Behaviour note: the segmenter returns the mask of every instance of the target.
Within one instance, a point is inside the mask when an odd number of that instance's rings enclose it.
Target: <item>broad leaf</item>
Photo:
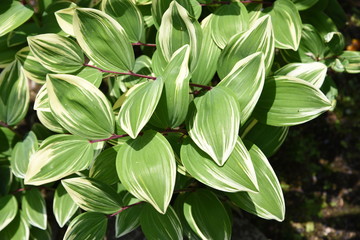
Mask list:
[[[191,193],[186,197],[185,202],[183,207],[184,215],[188,224],[195,233],[202,239],[231,239],[231,223],[230,218],[225,208],[215,194],[208,190],[198,190],[195,192]]]
[[[258,188],[255,171],[249,154],[246,148],[239,137],[235,146],[235,147],[230,156],[224,165],[220,167],[204,152],[199,149],[190,139],[186,139],[181,148],[181,160],[185,168],[191,175],[193,177],[204,184],[218,190],[227,192],[248,191],[256,192]]]
[[[107,70],[120,72],[132,70],[135,61],[133,49],[125,31],[119,23],[111,17],[105,13],[95,9],[85,8],[78,8],[75,12],[73,20],[73,26],[75,35],[78,42],[81,47],[86,54],[97,66]]]
[[[175,239],[173,240],[179,239],[179,240],[183,239],[182,232],[182,227],[180,221],[172,207],[170,205],[165,214],[162,214],[155,210],[150,204],[146,204],[143,208],[141,215],[140,221],[142,230],[144,234],[147,239]]]
[[[219,76],[225,76],[229,74],[234,67],[238,61],[252,54],[260,51],[264,54],[264,58],[265,68],[267,73],[269,72],[273,62],[274,54],[274,42],[273,29],[271,20],[270,16],[263,16],[257,20],[251,27],[250,29],[243,33],[234,36],[224,49],[221,54],[219,58],[218,65],[217,69]]]
[[[259,98],[263,88],[265,79],[265,71],[264,58],[262,52],[257,52],[237,62],[234,67],[227,76],[224,76],[218,85],[226,87],[230,89],[234,92],[236,96],[240,106],[240,112],[242,125],[249,118]]]
[[[0,36],[2,36],[8,33],[14,29],[18,27],[27,21],[33,14],[33,10],[25,6],[21,3],[17,1],[4,1],[0,6],[0,13],[1,11],[0,20]]]
[[[121,182],[127,190],[137,198],[148,202],[153,205],[155,209],[161,213],[165,213],[171,199],[174,189],[176,174],[176,164],[174,154],[170,144],[167,141],[161,134],[154,131],[146,131],[143,136],[139,136],[137,139],[127,141],[119,151],[117,157],[116,168]]]
[[[281,187],[279,182],[270,164],[265,156],[257,146],[251,143],[247,142],[246,144],[248,148],[249,152],[254,164],[259,185],[259,193],[243,192],[234,193],[228,195],[232,201],[236,203],[240,207],[245,210],[262,218],[269,219],[274,219],[278,221],[283,221],[285,216],[285,206],[284,199]]]
[[[219,48],[223,49],[227,44],[233,36],[242,32],[246,31],[249,27],[249,16],[246,7],[240,2],[231,2],[233,3],[223,5],[216,9],[211,20],[212,37],[215,42]]]
[[[71,197],[78,206],[86,211],[99,212],[107,214],[111,214],[117,212],[121,207],[121,203],[117,194],[111,187],[105,184],[95,180],[88,178],[71,178],[69,179],[62,180],[62,184]]]
[[[219,57],[221,52],[221,50],[214,42],[212,38],[212,33],[211,22],[213,17],[212,13],[202,20],[201,24],[203,35],[199,56],[197,64],[193,70],[191,80],[194,83],[201,84],[205,85],[209,83],[214,76],[216,71],[217,63]]]
[[[32,226],[45,230],[47,227],[47,214],[45,202],[44,198],[42,196],[40,191],[36,188],[32,188],[32,189],[26,191],[22,198],[22,210],[24,214],[25,217]]]
[[[73,16],[76,8],[76,4],[72,3],[70,7],[59,10],[55,12],[55,16],[58,24],[65,33],[71,36],[75,36],[73,28]]]
[[[58,135],[54,135],[44,140],[38,151],[31,156],[28,168],[25,177],[25,184],[30,185],[41,185],[58,180],[73,173],[86,169],[92,161],[93,155],[93,146],[85,139],[77,136],[60,134]]]
[[[331,103],[322,92],[307,81],[292,77],[284,76],[276,76],[266,79],[264,89],[254,111],[254,117],[262,123],[274,126],[290,126],[303,123],[313,119],[331,108]]]
[[[16,60],[10,64],[1,72],[0,77],[0,121],[1,121],[11,126],[17,124],[24,118],[26,114],[28,109],[29,97],[29,89],[28,82],[26,78],[20,63]]]
[[[16,215],[18,211],[18,204],[16,199],[14,195],[6,195],[2,197],[0,197],[0,231],[1,231],[11,222],[12,222]]]
[[[310,63],[291,63],[284,66],[275,72],[274,75],[281,76],[289,76],[298,78],[309,82],[315,86],[316,88],[320,88],[322,85],[326,76],[327,70],[327,68],[325,64],[318,62],[314,62]]]
[[[55,118],[51,111],[47,111],[37,110],[37,117],[38,117],[40,122],[47,128],[52,131],[58,133],[64,133],[69,132],[64,128],[63,128]]]
[[[10,240],[15,239],[13,240],[22,239],[29,239],[29,237],[30,233],[28,224],[25,219],[22,213],[19,211],[18,213],[11,223],[7,225],[7,227],[3,229],[0,233],[0,239],[8,239]]]
[[[8,194],[12,185],[14,179],[10,166],[6,165],[0,165],[0,182],[3,184],[0,184],[0,196],[2,196]]]
[[[164,81],[164,88],[160,99],[156,109],[152,117],[151,123],[153,123],[157,126],[164,128],[173,128],[177,127],[182,123],[183,123],[186,117],[190,100],[189,93],[189,84],[190,74],[188,66],[189,58],[189,45],[185,45],[185,46],[177,50],[174,54],[161,77]]]
[[[195,19],[191,18],[185,8],[175,1],[172,1],[169,7],[164,14],[162,18],[162,22],[158,31],[156,39],[157,46],[166,62],[170,62],[170,60],[174,53],[180,48],[189,43],[190,49],[190,69],[194,69],[197,63],[199,56],[201,47],[202,37],[201,26]]]
[[[42,230],[38,228],[31,228],[30,231],[30,239],[33,240],[52,240],[52,236],[51,229],[49,228],[45,229],[47,230]]]
[[[152,82],[147,82],[139,84],[133,87],[134,89],[128,96],[122,106],[119,113],[119,117],[120,127],[128,134],[133,138],[136,138],[142,129],[146,124],[155,110],[160,98],[162,91],[164,83],[163,78],[158,78]]]
[[[69,38],[61,36],[56,34],[48,33],[49,34],[44,34],[28,37],[28,42],[30,49],[33,54],[39,61],[43,66],[53,72],[60,73],[70,73],[74,72],[78,70],[83,66],[84,62],[84,56],[80,48],[75,41]]]
[[[131,0],[103,0],[101,7],[103,11],[115,19],[122,26],[126,33],[130,41],[135,42],[139,42],[143,38],[144,30],[144,20],[142,15],[140,11],[136,6]]]
[[[14,147],[19,140],[19,138],[16,134],[16,133],[12,131],[8,128],[2,127],[0,127],[0,143],[1,141],[0,148],[0,159],[2,158],[6,158],[11,155]]]
[[[189,111],[191,112],[187,123],[187,127],[190,136],[197,146],[205,152],[220,166],[224,165],[234,148],[236,143],[240,122],[240,109],[234,93],[229,89],[221,86],[217,86],[210,90],[203,96],[196,98],[192,107]]]
[[[82,78],[70,75],[60,74],[52,74],[47,76],[47,89],[51,111],[58,122],[71,133],[90,139],[101,139],[110,137],[114,132],[114,115],[112,111],[110,103],[102,92],[92,84]]]
[[[299,11],[306,10],[310,8],[320,0],[292,0],[292,1],[295,5],[296,7]]]
[[[53,203],[53,211],[55,218],[57,222],[61,228],[68,222],[78,209],[78,207],[67,192],[66,191],[62,184],[59,184],[55,191]]]
[[[79,71],[72,74],[73,75],[80,77],[86,80],[91,83],[98,88],[99,88],[102,82],[102,78],[103,76],[102,72],[101,72],[94,68],[88,67],[84,67],[79,70]]]
[[[275,47],[282,49],[292,49],[295,51],[297,50],[300,42],[302,26],[302,22],[298,11],[294,3],[290,0],[276,0],[274,4],[270,11],[271,21],[272,19],[275,41]],[[266,13],[267,9],[264,10]]]
[[[107,226],[107,219],[105,215],[100,213],[90,212],[85,212],[73,219],[68,227],[64,237],[64,239],[68,240],[87,239],[102,239],[105,237]]]
[[[11,161],[10,161],[13,174],[17,177],[20,178],[24,178],[26,172],[28,167],[28,165],[31,155],[37,151],[38,147],[38,141],[36,135],[31,131],[30,131],[22,142],[18,142],[15,146],[13,152],[12,151]]]

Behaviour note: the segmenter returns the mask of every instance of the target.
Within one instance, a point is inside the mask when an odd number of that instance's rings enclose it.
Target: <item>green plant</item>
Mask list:
[[[0,66],[4,68],[0,76],[0,159],[1,182],[0,203],[0,239],[51,238],[43,192],[54,191],[53,213],[60,228],[68,225],[64,239],[102,239],[106,233],[108,218],[116,217],[116,237],[122,236],[140,226],[147,239],[231,239],[231,209],[239,207],[262,218],[283,221],[285,214],[285,203],[279,182],[267,158],[274,154],[284,141],[290,126],[304,123],[335,107],[336,99],[336,87],[327,73],[328,68],[339,72],[360,73],[360,52],[343,51],[346,40],[337,29],[342,26],[345,16],[336,0],[294,0],[227,2],[153,0],[149,1],[111,0],[94,1],[80,0],[75,2],[38,0],[31,3],[7,0],[0,8]],[[34,108],[41,124],[35,122],[24,136],[20,136],[17,127],[32,112],[28,111],[30,93],[29,80],[41,86],[35,97]]]

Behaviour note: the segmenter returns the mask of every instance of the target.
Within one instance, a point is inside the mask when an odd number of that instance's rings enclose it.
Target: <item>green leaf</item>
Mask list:
[[[235,94],[240,106],[240,110],[241,120],[242,124],[245,123],[250,116],[259,98],[263,88],[265,79],[265,73],[264,56],[260,51],[256,53],[252,54],[237,62],[227,76],[221,77],[222,79],[218,85],[231,89]]]
[[[29,89],[28,82],[26,78],[20,63],[18,61],[14,61],[14,62],[10,64],[1,72],[0,77],[0,121],[1,121],[11,126],[18,124],[25,116],[27,112],[28,108],[29,98]]]
[[[141,83],[133,87],[134,89],[128,96],[122,106],[119,113],[119,118],[120,126],[128,135],[134,139],[136,138],[142,129],[147,123],[155,110],[158,103],[160,99],[164,83],[163,78],[158,78],[154,81],[150,82]]]
[[[29,239],[29,237],[30,233],[28,224],[25,219],[22,215],[20,210],[14,219],[11,223],[7,225],[7,227],[3,229],[0,233],[0,239],[5,239],[3,240],[12,239],[16,240],[19,239]]]
[[[286,76],[295,77],[304,80],[313,84],[316,88],[320,88],[322,85],[326,76],[327,71],[327,67],[325,64],[318,62],[314,62],[310,63],[291,63],[284,66],[275,72],[274,75],[279,76]]]
[[[0,148],[0,159],[2,158],[6,158],[11,155],[14,147],[19,140],[19,139],[15,132],[14,132],[9,129],[4,127],[0,127],[0,143],[1,141]]]
[[[165,214],[162,214],[157,211],[150,204],[146,204],[143,208],[140,219],[141,227],[142,231],[147,239],[183,239],[182,232],[182,227],[180,221],[175,212],[171,206],[169,206]]]
[[[42,230],[38,228],[31,228],[30,231],[30,239],[33,240],[52,240],[52,238],[51,229]]]
[[[95,160],[95,161],[89,173],[89,177],[110,185],[112,185],[118,182],[119,181],[116,170],[116,157],[121,145],[118,145],[113,147],[109,148],[102,152],[100,154]]]
[[[271,18],[273,25],[274,34],[275,40],[275,47],[282,49],[292,49],[295,51],[298,49],[301,37],[302,23],[299,13],[294,3],[290,0],[277,0],[271,9],[264,9],[265,12],[269,10],[269,14]]]
[[[62,184],[59,184],[55,191],[53,203],[53,211],[55,218],[57,222],[61,228],[68,222],[78,209],[78,207],[67,192],[66,191]]]
[[[107,214],[111,214],[117,212],[121,207],[121,203],[117,194],[110,186],[96,180],[88,178],[69,178],[61,181],[64,187],[76,204],[81,208],[86,211],[99,212]]]
[[[360,51],[344,51],[339,57],[340,60],[344,67],[346,72],[354,74],[360,73]]]
[[[174,154],[170,144],[167,141],[161,134],[154,131],[148,131],[134,140],[130,140],[125,143],[118,152],[116,166],[119,177],[122,183],[127,190],[137,198],[141,200],[146,201],[153,205],[155,209],[161,213],[165,213],[171,199],[174,189],[176,174],[176,164]]]
[[[73,135],[57,134],[45,139],[37,152],[31,156],[28,168],[25,177],[25,184],[30,185],[41,185],[58,180],[64,177],[87,168],[93,159],[93,147],[86,139]]]
[[[246,31],[249,27],[249,16],[246,7],[240,2],[231,2],[233,3],[223,5],[216,9],[211,20],[212,37],[215,42],[219,48],[223,49],[227,44],[233,36],[242,32]]]
[[[196,98],[190,110],[191,114],[187,123],[187,127],[190,136],[197,146],[205,152],[220,166],[224,165],[234,148],[236,143],[240,122],[240,109],[234,93],[229,89],[221,86],[217,86],[210,90],[203,96]]]
[[[8,194],[11,186],[13,182],[13,175],[11,169],[8,165],[0,165],[0,182],[3,184],[0,184],[0,196]]]
[[[301,11],[306,10],[310,8],[318,2],[318,0],[292,0],[292,1],[295,5],[298,10]]]
[[[31,156],[33,154],[37,151],[38,147],[38,141],[36,135],[31,131],[30,131],[22,142],[18,142],[15,146],[13,152],[12,151],[11,161],[10,161],[13,174],[17,177],[20,178],[24,178],[26,172],[28,168],[28,164]]]
[[[55,118],[51,111],[45,111],[37,110],[37,117],[38,117],[40,122],[47,128],[52,131],[58,133],[65,133],[68,131],[62,127]]]
[[[84,67],[75,73],[72,74],[79,77],[80,77],[88,81],[98,88],[99,88],[102,82],[103,73],[98,70],[94,68],[88,67]]]
[[[104,0],[101,5],[102,11],[103,11],[115,19],[122,26],[131,42],[139,42],[142,38],[145,30],[144,27],[144,20],[142,15],[140,11],[136,6],[131,0]]]
[[[228,195],[233,202],[246,211],[265,219],[274,219],[280,222],[284,220],[285,214],[285,206],[284,199],[281,187],[279,182],[270,164],[265,156],[257,146],[249,142],[246,143],[248,148],[249,152],[254,164],[259,185],[259,193],[243,192],[233,193]]]
[[[340,55],[342,54],[345,47],[345,39],[343,34],[339,32],[328,32],[324,37],[328,50],[331,53],[329,54]]]
[[[264,89],[254,111],[254,117],[262,123],[274,126],[290,126],[300,124],[311,120],[323,113],[331,108],[331,103],[322,92],[307,81],[292,77],[284,76],[275,76],[268,79],[266,79]]]
[[[0,231],[2,231],[8,224],[12,222],[16,215],[18,211],[18,204],[16,199],[14,195],[4,195],[6,196],[0,197]]]
[[[90,212],[85,212],[73,219],[68,227],[64,237],[64,239],[68,240],[87,239],[102,239],[105,237],[107,226],[107,219],[105,215],[100,213]]]
[[[175,1],[172,1],[169,7],[164,14],[162,20],[156,39],[157,48],[160,50],[160,53],[166,62],[170,62],[173,55],[177,50],[187,44],[189,44],[190,48],[190,70],[194,69],[197,64],[200,52],[202,40],[202,33],[200,24],[196,20],[189,16],[189,14],[185,8]]]
[[[69,38],[55,34],[47,33],[48,34],[43,34],[29,37],[27,38],[30,49],[33,54],[38,61],[46,68],[53,72],[60,73],[71,73],[76,71],[83,67],[84,61],[84,56],[80,48],[75,41]]]
[[[228,213],[223,205],[216,196],[215,194],[208,190],[202,190],[200,189],[195,192],[189,194],[185,200],[183,208],[185,218],[192,230],[202,239],[231,239],[231,222]]]
[[[55,12],[55,16],[58,24],[63,31],[67,34],[71,36],[75,36],[73,28],[73,16],[76,8],[76,4],[72,3],[70,7],[68,8],[62,9]]]
[[[49,97],[50,108],[54,116],[59,123],[72,134],[78,135],[88,139],[102,139],[110,137],[114,132],[114,115],[112,111],[110,103],[102,92],[92,84],[82,78],[70,75],[60,74],[51,74],[47,76],[47,90]]]
[[[86,54],[97,66],[110,71],[115,71],[119,72],[132,70],[135,61],[133,49],[125,31],[119,23],[111,17],[105,13],[95,9],[85,8],[78,8],[75,12],[73,22],[74,33],[79,44]]]
[[[252,142],[258,146],[267,157],[270,157],[277,152],[277,151],[286,139],[290,127],[279,127],[271,126],[264,124],[260,123],[254,119],[250,124],[244,127],[245,129],[241,137]]]
[[[249,154],[246,148],[239,137],[233,151],[224,165],[220,168],[205,152],[201,151],[189,138],[186,139],[181,148],[181,160],[185,168],[191,175],[193,177],[204,184],[218,190],[227,192],[248,191],[256,192],[258,187],[255,171]]]
[[[25,76],[31,80],[36,82],[40,84],[44,84],[46,80],[46,74],[50,73],[50,71],[41,65],[39,62],[32,53],[29,48],[30,47],[25,47],[16,53],[16,59],[20,61],[22,66],[23,66],[23,70],[25,74]]]
[[[45,201],[41,194],[40,190],[36,188],[32,188],[32,189],[26,191],[22,198],[22,210],[24,214],[25,217],[32,226],[45,230],[47,227],[47,215]]]
[[[186,117],[190,100],[189,93],[189,84],[190,74],[188,66],[190,49],[188,44],[186,45],[176,51],[164,71],[161,77],[164,81],[164,88],[160,99],[156,109],[152,117],[152,123],[157,126],[164,128],[174,128],[178,126],[183,123]]]
[[[2,36],[8,33],[21,25],[27,21],[33,14],[33,10],[25,6],[19,2],[17,1],[4,1],[0,6],[0,12],[2,13],[0,16],[0,36]]]
[[[273,62],[274,54],[274,42],[273,29],[271,21],[271,17],[267,15],[260,18],[245,32],[234,36],[221,53],[218,62],[217,69],[219,76],[225,76],[230,73],[238,61],[252,54],[261,51],[264,55],[264,60],[266,72],[267,74],[269,72]]]
[[[202,20],[201,24],[203,35],[200,51],[197,64],[193,70],[192,69],[192,74],[191,81],[198,84],[205,85],[209,83],[214,76],[216,71],[217,62],[221,52],[221,50],[214,42],[212,38],[212,33],[211,22],[213,17],[212,13]]]

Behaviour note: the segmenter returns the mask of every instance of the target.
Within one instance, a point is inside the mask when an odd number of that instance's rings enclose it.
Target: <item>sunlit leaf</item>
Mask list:
[[[44,230],[47,228],[47,213],[46,208],[45,201],[41,194],[40,190],[36,188],[31,188],[33,189],[26,190],[26,191],[22,198],[22,210],[26,218],[31,225]]]
[[[25,239],[29,239],[29,237],[30,233],[28,224],[25,219],[23,215],[19,210],[18,213],[11,223],[7,225],[8,226],[1,231],[0,232],[0,239]]]
[[[18,204],[16,199],[14,195],[6,195],[1,197],[0,198],[0,231],[2,231],[8,224],[12,222],[16,215],[18,211]]]
[[[0,20],[0,36],[2,36],[6,34],[26,22],[33,14],[33,10],[25,6],[19,2],[17,1],[4,1],[0,6],[0,13],[1,11]]]
[[[60,227],[63,227],[71,218],[75,213],[77,211],[78,207],[64,188],[62,184],[59,184],[55,191],[53,203],[53,212],[56,220]]]

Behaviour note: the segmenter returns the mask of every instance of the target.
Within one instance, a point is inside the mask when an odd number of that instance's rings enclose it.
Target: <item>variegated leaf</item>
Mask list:
[[[18,27],[27,21],[33,14],[33,10],[32,9],[25,6],[21,3],[17,1],[4,1],[0,6],[0,13],[1,11],[0,20],[0,36],[2,36],[8,33],[14,29]]]
[[[57,222],[61,228],[67,223],[76,212],[78,209],[78,207],[67,192],[66,191],[62,184],[59,184],[55,191],[53,203],[53,211],[55,218]]]
[[[22,197],[22,210],[26,219],[28,220],[29,224],[33,226],[41,229],[44,230],[47,228],[47,214],[45,201],[39,189],[35,188],[31,188],[33,189],[26,190],[25,194]]]
[[[216,86],[212,90],[208,91],[205,95],[195,99],[192,108],[188,111],[191,111],[189,119],[187,123],[187,127],[190,136],[197,146],[205,152],[220,166],[224,165],[234,148],[236,143],[240,122],[240,110],[239,105],[236,99],[236,95],[230,89],[220,86]]]
[[[76,8],[76,4],[72,3],[71,2],[71,6],[68,8],[62,9],[55,12],[55,16],[58,24],[64,32],[71,36],[75,36],[73,28],[73,16]]]
[[[14,195],[12,195],[8,194],[10,195],[1,196],[0,199],[0,231],[1,231],[10,223],[11,223],[14,218],[15,218],[18,211],[18,204],[16,199]]]

